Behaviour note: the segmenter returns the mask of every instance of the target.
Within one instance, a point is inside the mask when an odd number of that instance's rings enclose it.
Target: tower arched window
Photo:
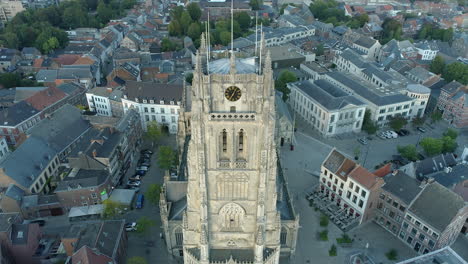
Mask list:
[[[280,243],[282,246],[286,246],[287,244],[287,239],[288,231],[284,226],[281,228],[280,237]]]
[[[223,129],[222,134],[222,149],[223,153],[226,153],[227,151],[227,134],[226,129]]]
[[[176,246],[182,246],[183,242],[183,232],[181,227],[180,226],[178,227],[174,230],[174,234],[175,238]]]
[[[239,141],[238,150],[239,152],[243,152],[244,148],[244,131],[242,128],[239,133]]]

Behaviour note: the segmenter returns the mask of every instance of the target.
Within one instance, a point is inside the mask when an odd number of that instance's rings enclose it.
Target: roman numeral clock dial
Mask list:
[[[233,102],[239,100],[241,97],[241,91],[238,87],[234,86],[229,86],[225,91],[225,96],[228,100]]]

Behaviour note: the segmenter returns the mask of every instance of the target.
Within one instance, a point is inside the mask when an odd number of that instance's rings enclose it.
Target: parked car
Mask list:
[[[148,149],[144,149],[139,152],[142,154],[147,154],[152,155],[153,153],[154,152]]]
[[[141,158],[145,158],[150,159],[151,157],[151,155],[147,154],[143,154],[139,157]]]
[[[136,222],[132,222],[130,223],[126,223],[125,226],[125,230],[128,231],[136,231],[137,229],[137,224]]]
[[[39,219],[40,220],[33,220],[29,223],[36,223],[40,225],[38,226],[44,226],[46,222],[47,221],[43,220]]]
[[[140,175],[136,175],[138,174],[135,175],[130,177],[129,180],[134,181],[140,181],[142,176]]]
[[[136,209],[141,209],[143,207],[144,199],[144,195],[142,194],[138,194],[136,202]]]
[[[150,162],[143,161],[139,161],[137,164],[139,167],[142,166],[146,167],[150,167]]]
[[[423,133],[427,132],[426,131],[426,129],[422,127],[417,127],[417,130]]]
[[[138,171],[143,170],[144,171],[148,171],[149,168],[146,166],[139,166],[141,167],[137,167],[136,170]]]
[[[385,133],[383,132],[382,132],[377,135],[377,136],[382,139],[387,139],[387,137]]]
[[[147,171],[145,170],[137,170],[136,173],[136,175],[144,176],[145,175]]]
[[[139,162],[150,163],[151,160],[147,158],[141,158],[137,161]]]
[[[139,187],[141,185],[141,181],[133,181],[129,180],[127,183],[128,186],[132,186]]]
[[[364,145],[367,145],[368,143],[366,139],[364,138],[360,138],[359,137],[358,142]]]
[[[405,129],[401,129],[400,132],[405,136],[410,134],[410,131]]]

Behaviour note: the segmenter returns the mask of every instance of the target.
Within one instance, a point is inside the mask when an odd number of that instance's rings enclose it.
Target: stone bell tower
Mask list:
[[[202,36],[201,46],[196,56],[196,62],[191,91],[191,139],[188,146],[187,165],[188,178],[187,191],[187,206],[183,218],[183,241],[184,263],[190,264],[199,263],[204,264],[230,261],[229,263],[275,264],[279,262],[280,248],[281,216],[277,209],[277,164],[276,147],[274,141],[275,111],[275,94],[270,55],[265,51],[264,38],[262,37],[259,59],[253,58],[240,59],[232,51],[227,58],[210,61],[204,37]]]

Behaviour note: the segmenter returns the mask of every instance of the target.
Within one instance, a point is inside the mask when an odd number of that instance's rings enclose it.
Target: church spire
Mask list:
[[[236,64],[235,60],[236,60],[234,52],[231,52],[230,61],[230,72],[231,74],[235,74],[236,72]]]

